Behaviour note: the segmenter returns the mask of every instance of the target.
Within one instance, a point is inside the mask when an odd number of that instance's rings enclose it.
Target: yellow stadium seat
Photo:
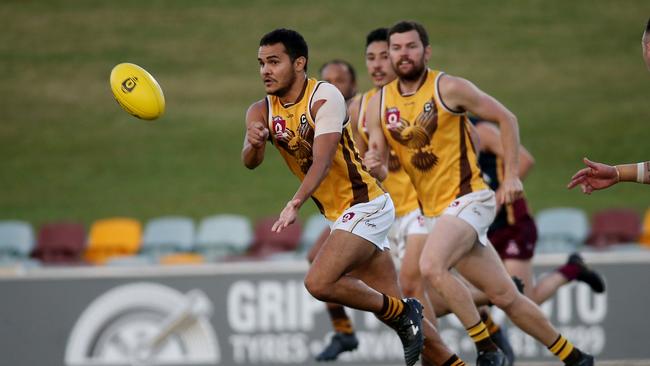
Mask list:
[[[645,213],[645,214],[642,225],[641,235],[639,241],[642,245],[650,247],[650,208],[648,208]]]
[[[103,264],[112,257],[133,255],[137,254],[141,246],[142,234],[142,224],[137,220],[128,218],[115,217],[95,221],[91,226],[86,250],[84,254],[84,259],[88,262],[94,264]]]
[[[161,257],[159,263],[165,265],[177,265],[196,264],[200,264],[205,262],[204,257],[199,254],[193,253],[172,253],[174,254],[169,254]]]

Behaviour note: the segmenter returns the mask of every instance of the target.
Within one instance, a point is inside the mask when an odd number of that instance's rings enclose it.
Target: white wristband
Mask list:
[[[644,183],[644,169],[645,163],[641,162],[642,163],[637,163],[637,174],[636,181],[639,183]]]

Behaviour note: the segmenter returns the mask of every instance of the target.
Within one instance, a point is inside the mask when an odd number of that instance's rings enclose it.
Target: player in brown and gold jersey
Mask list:
[[[363,167],[352,139],[345,103],[342,94],[331,84],[307,78],[308,49],[303,37],[293,30],[277,29],[262,37],[258,53],[258,62],[267,97],[251,105],[246,114],[246,135],[242,152],[242,161],[246,167],[253,169],[263,163],[267,139],[275,145],[292,173],[300,179],[301,183],[297,191],[280,214],[271,230],[279,232],[295,221],[300,207],[311,197],[325,217],[330,221],[332,230],[306,274],[305,287],[317,299],[371,312],[396,331],[404,347],[406,365],[411,366],[418,360],[423,347],[422,306],[416,299],[401,299],[393,263],[387,248],[386,235],[394,217],[394,208],[390,197]]]
[[[517,326],[544,344],[567,365],[593,365],[593,357],[581,352],[555,330],[536,304],[518,292],[495,251],[487,239],[487,230],[495,216],[496,196],[482,180],[470,134],[470,127],[466,111],[500,124],[504,149],[505,171],[499,202],[508,204],[521,195],[523,188],[518,176],[518,151],[519,143],[516,117],[495,99],[480,90],[467,80],[426,68],[432,52],[426,31],[419,23],[402,21],[393,26],[389,32],[389,53],[399,79],[387,85],[369,103],[367,124],[370,134],[369,150],[364,162],[378,178],[386,175],[388,146],[395,150],[415,187],[425,216],[429,217],[431,230],[420,260],[421,273],[442,296],[466,328],[478,351],[477,365],[505,365],[505,356],[490,339],[488,331],[471,299],[470,292],[464,284],[449,271],[454,268],[502,309]]]

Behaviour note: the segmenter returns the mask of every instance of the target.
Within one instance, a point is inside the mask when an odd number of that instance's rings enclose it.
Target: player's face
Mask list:
[[[430,47],[425,48],[422,43],[416,30],[412,30],[404,33],[395,33],[390,36],[389,53],[393,69],[400,79],[409,80],[416,80],[423,74],[430,52]]]
[[[384,41],[377,41],[369,44],[367,48],[365,57],[367,70],[369,75],[370,76],[374,86],[379,88],[394,80],[396,76],[391,64],[388,49],[388,42]]]
[[[342,64],[334,63],[332,64],[328,64],[322,71],[321,78],[337,87],[346,100],[352,98],[356,92],[356,85],[347,67]]]
[[[260,72],[264,85],[266,93],[270,95],[282,96],[288,92],[296,79],[296,73],[294,65],[281,42],[276,44],[260,46],[258,53],[258,60],[260,67]]]

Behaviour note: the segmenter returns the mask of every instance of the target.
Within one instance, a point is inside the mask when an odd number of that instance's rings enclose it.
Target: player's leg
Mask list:
[[[400,289],[398,285],[396,272],[394,268],[393,261],[390,254],[385,251],[381,252],[378,251],[373,259],[367,262],[349,274],[357,277],[373,288],[382,293],[396,297],[400,297]],[[428,319],[424,319],[422,323],[422,330],[425,337],[424,348],[422,353],[423,359],[422,361],[423,365],[444,365],[463,366],[466,364],[444,344],[435,327]]]
[[[481,359],[494,359],[494,364],[501,366],[505,361],[505,357],[498,349],[495,343],[490,339],[489,334],[483,322],[473,301],[468,287],[449,270],[472,250],[477,239],[477,234],[474,228],[458,217],[447,215],[442,215],[437,220],[427,240],[420,262],[421,272],[431,285],[442,297],[467,330],[470,336],[475,343],[479,354],[478,366],[482,364]],[[459,271],[463,276],[463,272]]]
[[[352,206],[333,224],[333,230],[314,260],[305,278],[305,285],[308,291],[319,300],[339,303],[346,306],[375,313],[383,321],[396,330],[404,347],[406,365],[413,365],[419,357],[423,344],[423,337],[421,329],[422,317],[422,305],[415,299],[402,299],[376,291],[361,280],[349,274],[375,258],[376,252],[388,248],[386,235],[394,218],[394,208],[389,195],[385,194],[369,202]]]
[[[334,303],[326,303],[327,311],[331,321],[334,333],[329,342],[321,352],[316,357],[316,361],[332,361],[337,359],[339,355],[343,352],[355,350],[358,346],[358,341],[351,320],[347,314],[344,306]],[[311,248],[307,256],[309,263],[313,262],[318,252],[321,248],[330,234],[330,229],[326,227]]]
[[[532,336],[545,345],[557,356],[568,365],[574,365],[591,360],[591,356],[585,355],[557,332],[543,314],[537,305],[525,296],[519,293],[494,249],[491,245],[485,246],[478,244],[457,263],[456,267],[463,276],[478,288],[487,294],[493,303],[502,309],[515,324],[526,333]]]

